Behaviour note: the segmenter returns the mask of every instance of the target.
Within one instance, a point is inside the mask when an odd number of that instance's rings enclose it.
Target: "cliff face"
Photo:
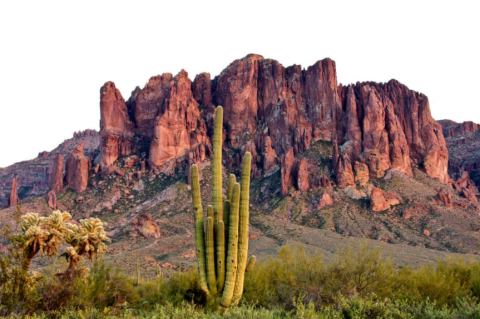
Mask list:
[[[134,134],[144,136],[150,142],[149,165],[158,172],[164,171],[184,160],[196,162],[202,161],[209,155],[214,105],[224,106],[225,150],[228,165],[237,168],[244,153],[250,150],[254,159],[252,170],[255,177],[282,169],[282,189],[286,192],[298,174],[297,163],[299,154],[310,149],[311,145],[320,140],[333,142],[334,154],[333,167],[338,185],[343,186],[355,183],[354,166],[358,167],[362,175],[356,179],[365,181],[365,174],[378,178],[391,168],[412,177],[412,164],[418,165],[430,176],[446,183],[450,181],[447,173],[448,153],[441,127],[431,116],[427,97],[411,90],[394,80],[384,84],[368,82],[338,87],[335,62],[326,58],[303,70],[299,65],[285,67],[275,60],[265,59],[261,55],[250,54],[244,58],[234,61],[212,81],[208,73],[198,74],[193,84],[184,70],[175,76],[168,74],[152,77],[143,89],[136,88],[126,104],[112,82],[107,82],[101,91],[102,129],[101,166],[111,165],[119,155],[127,155],[134,147],[131,141]],[[302,172],[312,171],[308,164],[302,163]],[[305,189],[310,183],[303,181],[300,188]]]
[[[339,148],[336,161],[340,163],[342,170],[337,175],[353,171],[352,164],[357,161],[365,163],[369,167],[370,177],[382,177],[388,169],[392,168],[412,177],[411,163],[413,163],[423,168],[428,175],[445,183],[449,182],[448,169],[448,152],[441,125],[435,122],[431,116],[428,99],[426,96],[410,90],[396,80],[392,80],[387,83],[381,84],[369,82],[361,83],[344,87],[340,86],[339,91],[342,107],[341,111],[335,114],[337,127],[334,132]],[[350,163],[345,165],[347,158]]]

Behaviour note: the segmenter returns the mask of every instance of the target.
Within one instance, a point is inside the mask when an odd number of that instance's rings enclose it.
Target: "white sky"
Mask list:
[[[136,85],[143,87],[151,76],[167,72],[175,74],[184,68],[192,80],[198,72],[208,71],[215,76],[232,61],[249,53],[257,53],[277,60],[285,66],[296,64],[306,67],[328,56],[337,62],[338,82],[375,81],[383,82],[394,78],[429,97],[434,119],[472,120],[480,123],[478,91],[480,68],[480,6],[473,1],[383,1],[234,1],[140,1],[58,1],[16,1],[0,2],[0,167],[36,157],[40,151],[51,150],[76,131],[90,128],[99,130],[99,90],[105,81],[113,80],[126,100]]]

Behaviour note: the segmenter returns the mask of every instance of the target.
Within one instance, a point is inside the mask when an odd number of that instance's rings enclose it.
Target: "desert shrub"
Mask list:
[[[301,246],[285,246],[279,252],[277,258],[270,258],[257,264],[253,271],[247,273],[245,281],[244,292],[244,300],[255,303],[264,307],[272,307],[284,305],[288,309],[292,309],[294,305],[294,299],[302,295],[306,301],[313,301],[317,306],[321,305],[324,284],[326,277],[326,267],[321,256],[307,255]]]
[[[177,272],[166,281],[164,285],[164,289],[165,297],[167,301],[174,305],[179,305],[185,302],[196,304],[202,306],[206,306],[207,299],[204,293],[200,288],[198,281],[198,275],[196,269],[191,268],[184,272]]]
[[[118,270],[114,270],[105,264],[101,259],[93,264],[88,276],[85,280],[80,280],[76,283],[74,288],[77,292],[76,297],[72,302],[71,306],[84,309],[95,306],[98,309],[102,309],[126,303],[127,305],[134,306],[140,305],[142,300],[135,288],[135,279],[125,274]]]
[[[338,254],[331,265],[324,264],[322,256],[306,254],[301,246],[286,246],[280,250],[277,258],[270,258],[258,264],[253,271],[247,274],[245,285],[245,300],[256,303],[261,306],[267,307],[284,306],[288,309],[292,309],[294,305],[294,300],[302,297],[301,302],[312,303],[317,310],[323,305],[333,303],[336,296],[341,295],[347,296],[360,294],[365,295],[375,292],[388,290],[388,284],[393,272],[392,264],[381,257],[379,250],[373,250],[364,245],[356,249],[346,249]]]
[[[380,249],[373,249],[365,243],[356,248],[348,247],[336,254],[335,258],[333,263],[327,267],[327,279],[325,282],[325,289],[328,294],[333,297],[337,295],[349,296],[356,295],[366,296],[372,293],[381,294],[388,294],[389,284],[393,275],[393,265],[389,259],[382,257]]]
[[[15,314],[19,315],[29,313],[35,309],[39,296],[34,288],[39,277],[32,274],[24,269],[25,260],[25,256],[23,248],[25,245],[25,238],[12,232],[10,226],[5,226],[0,232],[0,240],[4,243],[5,247],[0,250],[0,316],[4,316],[10,314]],[[15,222],[19,225],[21,213],[19,209],[15,217]]]
[[[391,291],[387,294],[392,298],[408,300],[412,302],[421,302],[427,299],[427,298],[439,306],[447,305],[452,306],[460,299],[471,298],[478,301],[480,282],[480,266],[478,262],[466,261],[462,259],[455,260],[451,259],[438,262],[436,266],[424,266],[418,269],[412,269],[409,267],[404,267],[397,271],[388,283]]]

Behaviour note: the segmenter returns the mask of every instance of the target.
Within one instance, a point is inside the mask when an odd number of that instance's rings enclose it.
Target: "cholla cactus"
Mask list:
[[[106,251],[107,247],[106,244],[111,242],[107,236],[103,226],[105,225],[99,218],[88,218],[80,221],[81,227],[73,224],[69,224],[69,232],[66,238],[66,243],[71,245],[76,255],[80,256],[80,258],[67,257],[70,261],[69,269],[74,269],[81,258],[81,256],[86,255],[88,259],[92,260],[95,257],[103,255]],[[72,252],[67,255],[73,256]]]
[[[69,230],[65,223],[72,216],[67,212],[62,212],[57,210],[47,217],[41,217],[36,213],[29,213],[23,216],[22,217],[22,222],[20,226],[22,232],[25,239],[24,254],[25,252],[25,261],[23,267],[27,272],[33,259],[40,251],[42,256],[46,256],[50,257],[58,254],[58,251],[64,239],[68,234]]]
[[[49,236],[43,251],[48,256],[58,255],[58,250],[64,240],[64,238],[68,235],[70,231],[66,223],[66,221],[71,219],[72,216],[67,212],[62,212],[59,210],[55,210],[50,216],[46,218],[46,226],[49,232]]]
[[[71,274],[85,254],[90,261],[97,256],[103,255],[107,249],[106,244],[111,241],[106,235],[104,228],[104,224],[100,219],[96,218],[85,219],[80,221],[81,225],[79,226],[70,223],[66,223],[71,217],[70,213],[57,210],[47,217],[41,217],[36,213],[29,213],[23,216],[20,228],[25,241],[24,251],[25,255],[24,270],[27,272],[34,257],[40,252],[44,256],[50,257],[58,254],[58,250],[65,241],[69,246],[64,254],[69,262],[69,267],[66,274]]]

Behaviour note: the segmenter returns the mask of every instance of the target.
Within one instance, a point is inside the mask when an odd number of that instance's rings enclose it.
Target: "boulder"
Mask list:
[[[160,237],[161,236],[160,229],[156,222],[153,219],[151,215],[147,213],[144,213],[136,217],[132,222],[131,226],[146,238],[149,239],[153,238],[156,239]]]
[[[373,211],[378,212],[386,210],[390,208],[391,206],[388,199],[386,198],[384,193],[381,189],[377,188],[374,188],[371,193],[370,198],[370,206]]]
[[[328,206],[333,205],[333,200],[329,192],[322,192],[320,195],[319,200],[319,204],[317,205],[317,209],[321,209]]]
[[[140,160],[138,156],[136,155],[133,155],[129,156],[124,159],[124,164],[122,165],[126,168],[130,168],[136,166],[139,162]]]

